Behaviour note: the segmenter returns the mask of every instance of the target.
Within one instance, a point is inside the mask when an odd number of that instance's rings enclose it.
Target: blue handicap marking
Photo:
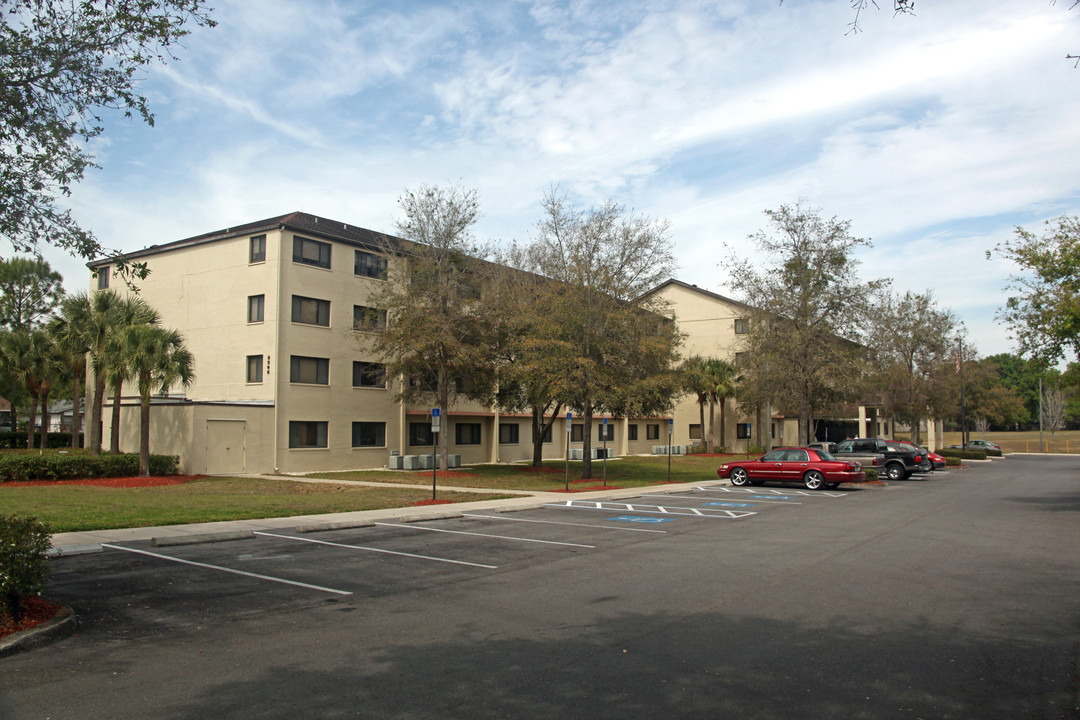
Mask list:
[[[756,496],[751,496],[752,499],[773,500],[788,500],[795,499],[791,496],[771,495],[760,495]]]
[[[742,503],[720,502],[709,502],[704,504],[710,506],[733,507],[740,508],[751,507],[755,504],[751,503]]]
[[[618,517],[610,518],[610,520],[631,522],[656,523],[670,522],[674,520],[673,518],[661,518],[637,516],[622,516]]]

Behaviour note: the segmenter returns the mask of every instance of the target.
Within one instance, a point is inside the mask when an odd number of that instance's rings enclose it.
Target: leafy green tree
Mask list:
[[[711,385],[707,376],[706,363],[706,358],[699,355],[693,355],[684,359],[680,366],[679,370],[682,383],[682,389],[689,394],[695,396],[699,409],[699,426],[702,430],[702,435],[707,452],[711,452],[711,427],[709,433],[710,437],[705,440],[705,408],[710,402]]]
[[[0,346],[0,354],[12,377],[25,387],[30,399],[28,410],[27,449],[33,449],[39,402],[42,412],[41,448],[46,447],[48,430],[47,405],[53,382],[67,370],[50,335],[42,329],[23,329],[6,333]]]
[[[13,330],[29,329],[37,326],[52,313],[63,297],[62,276],[53,270],[45,260],[16,257],[8,260],[0,259],[0,325]]]
[[[142,478],[150,475],[150,397],[155,390],[165,395],[176,383],[187,389],[193,383],[195,375],[194,358],[179,332],[148,323],[132,323],[123,328],[119,334],[130,377],[136,381],[140,398],[140,430],[139,473]]]
[[[66,297],[59,304],[58,313],[48,323],[47,328],[67,365],[72,379],[72,449],[78,447],[80,433],[79,420],[79,412],[82,395],[80,385],[86,374],[87,356],[90,350],[91,306],[87,293],[80,292]],[[86,439],[84,435],[83,440],[85,446]]]
[[[16,623],[21,618],[21,606],[23,598],[38,594],[44,589],[48,574],[48,562],[47,552],[51,544],[51,534],[48,526],[32,517],[19,517],[15,515],[0,515],[0,614],[7,612]]]
[[[1015,230],[1015,238],[996,247],[999,254],[1020,266],[1022,274],[1012,275],[1006,291],[1011,293],[998,315],[1007,325],[1018,343],[1020,355],[1027,355],[1049,366],[1067,354],[1080,355],[1080,216],[1063,216],[1045,223],[1046,229],[1041,237],[1018,226]]]
[[[399,235],[410,243],[401,254],[405,260],[399,275],[391,277],[374,296],[380,311],[387,311],[387,323],[377,334],[364,333],[360,342],[367,342],[386,359],[388,375],[405,378],[398,395],[405,400],[428,395],[444,414],[444,431],[438,437],[439,467],[447,469],[449,415],[459,393],[476,399],[491,400],[492,386],[491,362],[485,338],[488,334],[486,304],[479,301],[490,265],[480,259],[487,252],[478,245],[471,231],[479,214],[478,193],[458,186],[441,187],[425,185],[414,191],[406,191],[398,200],[405,217],[396,224]]]
[[[57,205],[57,198],[68,194],[94,162],[87,145],[104,131],[100,111],[119,110],[127,116],[137,115],[150,126],[154,122],[146,98],[138,93],[138,83],[147,68],[172,58],[172,51],[191,24],[213,26],[205,0],[118,0],[110,3],[91,0],[2,0],[0,8],[0,169],[0,233],[20,252],[36,251],[40,243],[49,244],[91,261],[104,253],[100,242]]]
[[[868,314],[874,294],[885,285],[882,281],[858,282],[855,250],[870,245],[869,241],[850,235],[850,221],[820,218],[819,211],[796,204],[765,211],[771,225],[771,232],[760,231],[750,238],[769,261],[761,269],[736,256],[726,262],[734,292],[751,308],[749,331],[746,335],[745,356],[740,363],[742,399],[756,405],[768,400],[781,409],[799,414],[798,443],[811,442],[811,418],[818,410],[841,402],[857,400],[861,379]]]
[[[715,407],[720,407],[720,432],[721,444],[725,436],[725,406],[727,400],[736,396],[738,379],[735,366],[727,361],[717,358],[708,358],[705,363],[706,377],[708,381],[708,392],[710,408],[709,415],[710,420],[708,442],[707,446],[710,453],[715,451],[714,442],[713,419],[715,415]]]

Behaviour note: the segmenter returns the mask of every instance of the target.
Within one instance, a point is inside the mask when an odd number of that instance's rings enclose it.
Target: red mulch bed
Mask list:
[[[427,499],[422,501],[418,501],[410,504],[412,506],[428,506],[433,505],[452,504],[453,501],[445,499]]]
[[[16,624],[7,613],[0,614],[0,639],[17,632],[31,628],[49,620],[59,611],[61,606],[57,605],[37,596],[22,599],[21,606],[21,615],[20,622]]]
[[[122,488],[132,488],[155,487],[182,484],[207,477],[202,475],[192,475],[188,476],[176,475],[170,476],[133,477],[61,480],[45,480],[0,482],[0,487],[54,486],[61,485],[83,485],[99,487]]]

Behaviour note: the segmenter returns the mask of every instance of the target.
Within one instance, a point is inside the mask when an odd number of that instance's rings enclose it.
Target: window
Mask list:
[[[385,422],[352,422],[352,447],[385,447]]]
[[[750,423],[738,423],[736,426],[736,437],[739,439],[750,439],[752,436]]]
[[[606,440],[609,441],[614,441],[614,425],[610,423],[604,424],[598,425],[598,440],[602,442]]]
[[[354,305],[354,311],[353,326],[355,330],[366,332],[379,332],[385,330],[387,322],[387,311],[365,306],[358,305]]]
[[[354,275],[382,279],[386,279],[387,263],[386,258],[360,250],[355,250]]]
[[[748,360],[749,352],[735,352],[735,363],[736,367],[745,367]]]
[[[327,433],[328,421],[289,421],[289,448],[327,448]]]
[[[329,360],[325,358],[320,358],[297,356],[291,356],[290,371],[290,381],[296,383],[318,384],[327,385],[328,381]]]
[[[551,443],[553,437],[552,426],[549,425],[546,429],[543,436],[542,443]],[[533,430],[533,440],[535,443],[535,427]]]
[[[519,444],[519,423],[499,423],[499,444]]]
[[[329,269],[331,265],[331,244],[296,236],[293,245],[293,261]]]
[[[251,355],[247,357],[247,367],[246,382],[251,383],[261,383],[263,378],[262,362],[263,360],[263,355]]]
[[[258,235],[250,238],[249,263],[264,262],[266,257],[266,235]]]
[[[702,439],[702,428],[701,424],[690,424],[689,427],[689,438],[692,440],[698,440]]]
[[[629,424],[628,427],[628,440],[633,441],[638,440],[638,424]]]
[[[481,423],[459,423],[455,423],[455,441],[457,445],[477,445],[481,443]]]
[[[659,439],[659,424],[646,424],[646,435],[648,440],[654,440]]]
[[[571,431],[571,442],[583,442],[583,424],[572,424]]]
[[[378,363],[359,361],[353,361],[353,379],[352,383],[354,387],[368,387],[385,388],[385,365]]]
[[[292,322],[324,326],[328,327],[330,323],[330,301],[323,300],[293,295],[292,300]]]
[[[735,321],[735,334],[747,334],[749,331],[749,319],[743,318],[736,318]]]
[[[774,422],[770,423],[770,437],[774,439],[776,438],[776,424],[777,423]]]
[[[425,422],[421,423],[409,423],[409,446],[429,446],[433,445],[433,437],[430,423]]]
[[[248,296],[248,323],[264,322],[264,295]]]
[[[109,283],[110,269],[107,265],[97,269],[97,289],[109,289]]]

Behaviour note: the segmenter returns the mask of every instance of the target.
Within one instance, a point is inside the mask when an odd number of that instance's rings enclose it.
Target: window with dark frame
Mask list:
[[[646,435],[648,440],[654,440],[659,439],[659,424],[646,424]]]
[[[750,321],[746,318],[736,318],[734,322],[735,330],[735,334],[747,334],[749,331]]]
[[[264,262],[266,257],[266,234],[250,237],[249,263]]]
[[[739,439],[751,439],[752,433],[751,423],[736,423],[736,437]]]
[[[358,276],[368,277],[378,279],[386,279],[387,267],[387,258],[378,255],[356,249],[354,263],[354,274]]]
[[[583,424],[578,424],[576,423],[571,425],[571,442],[583,442]]]
[[[499,444],[519,444],[519,432],[520,428],[518,423],[499,423]]]
[[[386,388],[385,373],[385,365],[381,363],[368,362],[362,361],[353,361],[353,378],[352,383],[354,387],[365,387]]]
[[[409,424],[409,446],[433,446],[433,436],[430,422],[425,422],[419,423],[413,422]]]
[[[385,447],[385,422],[365,422],[361,421],[352,423],[352,447]]]
[[[327,436],[328,421],[289,421],[289,448],[328,448]]]
[[[698,440],[702,439],[702,428],[701,424],[690,424],[688,429],[689,433],[689,438],[692,440]]]
[[[249,355],[247,358],[247,364],[246,383],[261,383],[263,379],[263,371],[262,367],[263,359],[263,355]]]
[[[602,442],[606,440],[610,442],[614,440],[614,425],[611,423],[605,424],[601,423],[598,427],[598,441]]]
[[[458,445],[477,445],[481,444],[481,423],[467,423],[459,422],[455,424],[455,443]]]
[[[353,326],[354,330],[365,332],[380,332],[386,329],[387,322],[387,311],[383,309],[379,309],[360,305],[354,305],[353,322]]]
[[[292,322],[330,327],[330,301],[294,295],[292,295],[292,309],[291,318]]]
[[[331,244],[298,236],[294,236],[293,249],[293,261],[327,269],[331,268]]]
[[[308,384],[328,385],[328,377],[329,359],[303,356],[290,356],[290,382]]]
[[[101,290],[109,288],[110,270],[109,266],[104,266],[97,269],[97,289]]]
[[[628,427],[628,441],[634,441],[638,440],[638,424],[629,424]]]
[[[248,323],[252,323],[263,322],[264,318],[265,295],[254,295],[248,297]]]

